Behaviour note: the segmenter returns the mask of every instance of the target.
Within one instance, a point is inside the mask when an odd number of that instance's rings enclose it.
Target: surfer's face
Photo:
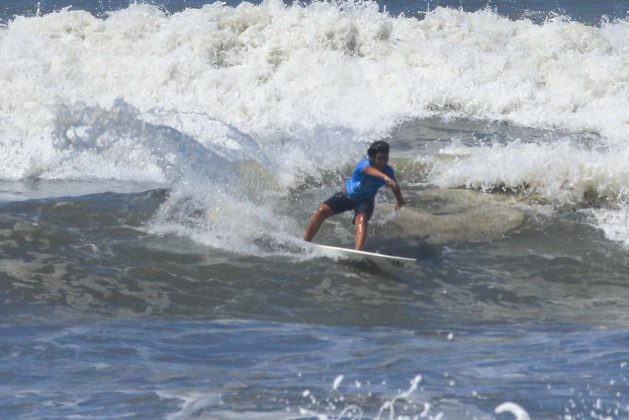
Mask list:
[[[375,156],[373,160],[373,164],[377,169],[382,170],[385,168],[388,162],[388,158],[389,158],[388,154],[383,152],[378,152]]]

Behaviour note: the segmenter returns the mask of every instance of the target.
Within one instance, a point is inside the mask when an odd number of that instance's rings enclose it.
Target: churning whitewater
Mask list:
[[[362,143],[387,135],[400,122],[432,116],[497,121],[550,131],[550,135],[534,140],[495,137],[489,144],[457,144],[445,147],[439,155],[410,155],[428,166],[426,181],[444,187],[524,189],[551,202],[580,206],[592,199],[610,209],[624,208],[629,173],[621,163],[627,159],[629,135],[629,21],[618,20],[593,27],[558,16],[539,25],[526,20],[512,21],[487,9],[472,13],[441,7],[417,17],[392,16],[379,11],[376,3],[364,2],[293,4],[273,0],[257,5],[243,3],[235,7],[215,3],[170,14],[155,6],[138,4],[113,12],[102,20],[85,11],[65,9],[42,16],[14,18],[0,32],[0,149],[0,178],[7,180],[37,179],[142,181],[171,184],[196,171],[199,147],[211,155],[240,153],[265,165],[284,189],[294,187],[305,174],[315,177],[346,162],[347,153],[357,157]],[[442,155],[452,156],[443,165]]]

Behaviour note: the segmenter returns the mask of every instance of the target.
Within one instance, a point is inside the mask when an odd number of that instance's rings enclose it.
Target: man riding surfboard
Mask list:
[[[402,207],[405,202],[395,177],[393,168],[388,165],[389,153],[389,144],[383,141],[377,141],[369,146],[367,153],[367,159],[360,160],[354,169],[350,178],[345,182],[342,191],[336,193],[318,207],[312,216],[304,234],[304,240],[310,242],[316,234],[324,220],[333,215],[339,214],[349,210],[354,210],[355,238],[355,250],[362,250],[367,236],[368,222],[372,215],[374,210],[375,195],[383,185],[389,186],[393,192],[397,201],[396,210]]]

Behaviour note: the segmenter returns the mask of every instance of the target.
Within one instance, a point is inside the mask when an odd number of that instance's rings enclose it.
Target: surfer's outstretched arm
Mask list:
[[[399,185],[395,179],[389,176],[380,170],[372,166],[367,166],[363,171],[365,174],[382,179],[386,185],[390,187],[394,194],[397,201],[396,210],[398,210],[407,203],[402,196],[401,191]]]

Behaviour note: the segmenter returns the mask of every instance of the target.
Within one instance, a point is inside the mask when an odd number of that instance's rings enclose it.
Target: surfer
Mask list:
[[[365,242],[367,235],[368,222],[372,215],[374,210],[375,195],[380,187],[386,184],[393,192],[397,201],[396,210],[402,207],[405,202],[395,177],[393,168],[388,165],[389,153],[389,144],[383,141],[377,141],[369,146],[367,153],[368,158],[358,162],[350,178],[346,182],[342,191],[335,194],[319,206],[312,216],[304,235],[304,240],[310,242],[318,231],[323,221],[329,217],[350,210],[354,210],[355,238],[355,250],[361,250]]]

